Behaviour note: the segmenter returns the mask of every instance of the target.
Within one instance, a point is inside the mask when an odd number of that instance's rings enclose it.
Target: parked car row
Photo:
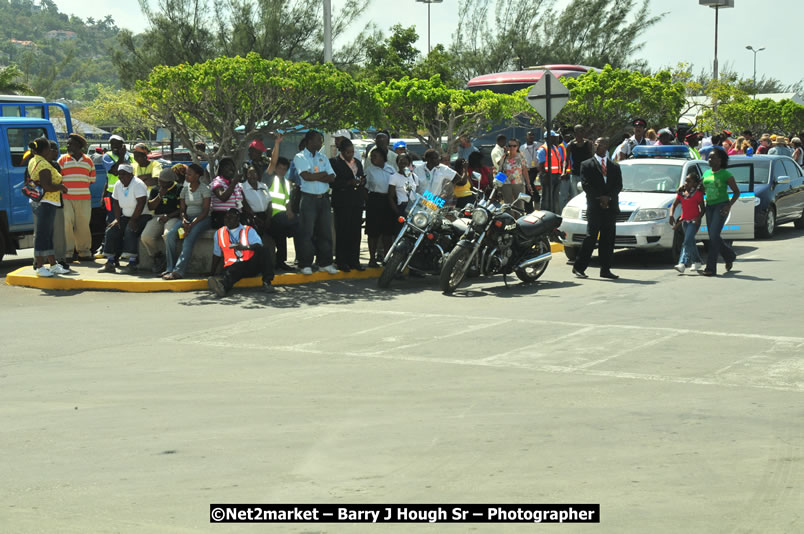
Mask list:
[[[620,162],[623,178],[623,190],[619,197],[620,214],[617,220],[615,247],[664,252],[670,261],[677,262],[683,237],[669,225],[670,210],[677,190],[690,172],[701,177],[709,168],[707,161],[662,156],[652,157],[648,156]],[[722,237],[728,240],[772,237],[780,223],[794,222],[797,228],[804,228],[804,170],[789,157],[773,155],[735,156],[729,159],[728,169],[734,176],[741,193],[740,198],[731,211],[723,228]],[[586,235],[586,196],[580,193],[568,202],[562,213],[563,222],[561,228],[566,234],[565,252],[569,260],[574,260]],[[698,241],[708,241],[707,229],[705,219],[697,236]],[[673,216],[680,216],[680,206]]]

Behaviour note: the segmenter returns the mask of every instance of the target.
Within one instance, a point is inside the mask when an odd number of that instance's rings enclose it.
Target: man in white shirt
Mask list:
[[[494,174],[495,175],[500,172],[498,164],[501,161],[506,150],[507,137],[501,134],[497,136],[496,143],[491,152],[491,158],[493,166]]]
[[[416,167],[414,171],[416,173],[418,180],[417,192],[423,195],[426,190],[445,199],[453,196],[453,191],[452,182],[457,177],[457,173],[449,167],[440,163],[440,153],[434,149],[428,149],[424,155],[425,165]]]
[[[632,123],[634,128],[634,135],[627,139],[616,148],[614,155],[616,161],[621,161],[626,159],[629,157],[634,146],[651,144],[645,137],[646,127],[646,121],[641,118],[635,118]]]
[[[268,184],[260,180],[259,170],[252,166],[247,169],[246,181],[241,185],[243,192],[245,204],[249,207],[245,212],[251,211],[251,223],[263,239],[270,226],[272,211],[272,199]]]
[[[535,132],[531,130],[526,133],[526,142],[521,147],[520,152],[525,159],[528,170],[528,178],[534,191],[536,192],[539,167],[539,163],[537,153],[542,143],[537,142]],[[534,197],[534,201],[539,201],[538,197]]]
[[[98,272],[114,273],[118,256],[128,260],[128,270],[133,271],[137,270],[138,245],[140,236],[152,215],[145,213],[148,192],[147,187],[143,181],[133,176],[134,170],[131,164],[125,163],[118,166],[118,182],[114,184],[112,195],[112,213],[114,218],[106,230],[103,252],[107,259],[106,264]]]

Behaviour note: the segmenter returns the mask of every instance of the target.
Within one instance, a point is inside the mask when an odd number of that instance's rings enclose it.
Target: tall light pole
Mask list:
[[[757,90],[756,77],[756,58],[757,54],[766,49],[763,47],[758,49],[754,49],[751,45],[746,45],[746,49],[753,52],[753,74],[754,100],[756,97]]]
[[[324,31],[324,63],[332,62],[332,28],[331,5],[331,0],[323,0]]]
[[[442,3],[444,0],[415,0],[418,2],[427,4],[428,22],[427,26],[428,28],[428,55],[431,51],[430,30],[430,4],[435,3]]]
[[[734,0],[699,0],[699,5],[707,6],[715,10],[714,50],[713,75],[713,80],[717,82],[719,75],[717,54],[718,42],[718,30],[719,8],[734,8]]]

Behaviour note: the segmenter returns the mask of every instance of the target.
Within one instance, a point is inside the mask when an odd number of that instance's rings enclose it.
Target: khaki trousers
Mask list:
[[[76,200],[72,199],[65,199],[63,208],[64,216],[65,251],[69,260],[73,255],[73,251],[77,251],[79,257],[92,257],[91,248],[92,242],[90,229],[91,207],[91,199]]]
[[[147,254],[152,258],[158,253],[164,253],[165,251],[163,236],[180,224],[181,218],[171,218],[165,224],[158,222],[160,215],[154,215],[152,219],[147,223],[140,237],[142,243]]]

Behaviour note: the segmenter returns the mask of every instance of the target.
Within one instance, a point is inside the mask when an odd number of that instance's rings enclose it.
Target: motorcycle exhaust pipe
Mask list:
[[[518,265],[517,269],[522,269],[546,262],[550,261],[552,257],[552,252],[548,252],[541,255],[530,259],[525,261]]]

